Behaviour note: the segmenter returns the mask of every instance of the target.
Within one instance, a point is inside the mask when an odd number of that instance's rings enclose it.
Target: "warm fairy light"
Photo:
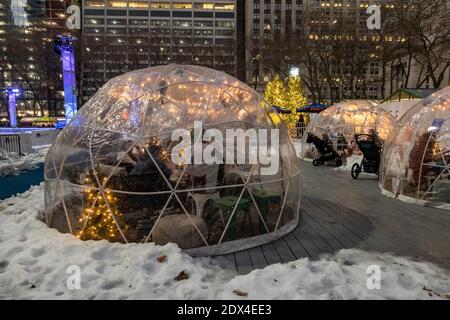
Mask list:
[[[372,128],[381,140],[386,140],[394,126],[394,120],[389,113],[370,103],[365,101],[352,101],[350,102],[343,102],[332,106],[318,115],[317,119],[313,125],[312,131],[317,130],[316,134],[322,135],[324,129],[332,140],[337,138],[341,133],[345,138],[349,143],[353,138],[354,134],[368,134]]]
[[[441,150],[439,144],[437,143],[433,143],[432,146],[432,150],[433,156],[437,156],[441,154]]]
[[[78,221],[79,222],[80,230],[76,235],[80,240],[99,240],[106,239],[110,241],[117,241],[117,226],[115,221],[109,208],[116,208],[119,198],[114,196],[109,190],[105,190],[106,197],[108,204],[105,203],[103,196],[100,190],[94,189],[92,184],[93,178],[93,174],[91,173],[84,179],[85,185],[84,191],[85,199],[85,207]],[[123,215],[120,211],[116,209],[114,215],[119,224],[123,223]],[[107,177],[103,177],[99,180],[104,183],[107,181]],[[127,229],[127,225],[122,228]],[[98,175],[98,167],[96,170]]]

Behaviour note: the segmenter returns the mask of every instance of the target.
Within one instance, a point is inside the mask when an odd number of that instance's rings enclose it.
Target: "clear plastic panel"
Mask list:
[[[184,249],[215,247],[214,252],[220,253],[223,244],[232,243],[223,247],[225,251],[239,247],[235,241],[243,241],[246,246],[270,239],[270,234],[298,218],[299,194],[299,165],[285,125],[268,104],[263,101],[258,93],[246,85],[224,73],[202,67],[169,65],[130,72],[113,79],[103,86],[63,130],[48,153],[45,166],[46,180],[45,191],[46,222],[61,231],[71,233],[83,240],[95,240],[104,239],[115,242],[155,242],[159,244],[174,242]],[[178,129],[185,129],[190,145],[179,148],[180,141],[172,141],[172,133]],[[260,132],[266,129],[269,153],[263,159],[259,152]],[[194,121],[202,121],[202,126],[198,140],[194,140]],[[211,147],[217,137],[222,138],[223,150]],[[190,160],[175,161],[174,155],[180,155],[191,154]],[[217,163],[205,162],[206,155],[216,155]],[[276,129],[280,141],[272,141],[272,129]],[[194,161],[195,149],[200,151],[200,162]],[[215,132],[209,139],[205,135],[210,128]],[[231,145],[227,139],[231,133]]]
[[[449,169],[450,159],[449,147],[450,143],[450,87],[435,93],[413,107],[401,118],[397,127],[390,136],[386,145],[381,168],[380,183],[381,188],[397,196],[405,196],[413,198],[419,201],[426,201],[431,203],[450,204],[450,173]]]
[[[307,143],[307,133],[313,134],[322,140],[328,142],[333,146],[335,150],[341,153],[351,154],[358,151],[357,147],[354,141],[355,134],[367,134],[376,135],[380,142],[385,141],[395,126],[395,119],[386,111],[370,101],[366,100],[350,100],[333,105],[324,111],[312,118],[305,132],[302,142],[302,157],[312,159],[317,154],[313,145]]]

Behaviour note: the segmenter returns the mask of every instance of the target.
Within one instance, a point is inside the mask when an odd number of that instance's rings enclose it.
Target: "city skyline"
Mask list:
[[[402,87],[434,89],[450,84],[448,49],[448,33],[432,29],[430,36],[439,37],[440,44],[431,43],[423,51],[416,42],[426,35],[422,24],[426,23],[426,4],[417,24],[409,27],[417,29],[417,36],[405,29],[413,20],[405,18],[401,29],[399,16],[414,13],[416,0],[402,1],[403,5],[389,1],[331,0],[327,1],[311,0],[194,1],[106,0],[61,1],[57,0],[9,0],[0,7],[0,41],[4,43],[0,79],[3,88],[12,84],[24,87],[24,96],[18,99],[18,116],[64,116],[61,74],[57,62],[59,58],[53,54],[51,42],[57,34],[68,33],[76,35],[76,66],[78,89],[77,96],[81,106],[108,80],[122,73],[151,66],[171,63],[200,65],[214,68],[235,76],[260,92],[264,91],[265,84],[276,75],[287,77],[291,68],[298,68],[308,101],[329,103],[356,98],[383,100]],[[383,21],[382,30],[368,30],[366,23],[369,16],[366,9],[373,4],[380,4]],[[66,8],[73,4],[81,6],[81,30],[69,30],[66,26]],[[17,58],[18,46],[24,46],[29,53],[29,63]],[[446,18],[436,14],[433,21],[437,30]],[[6,99],[2,97],[0,117],[6,116]],[[440,61],[426,52],[442,52]],[[51,79],[43,86],[42,79]]]

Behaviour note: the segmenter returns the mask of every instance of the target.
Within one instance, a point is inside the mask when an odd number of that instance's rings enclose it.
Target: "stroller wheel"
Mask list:
[[[336,161],[336,165],[337,167],[341,167],[343,164],[342,159],[341,158],[337,158]]]
[[[351,175],[353,179],[358,179],[359,174],[361,171],[360,172],[360,168],[359,164],[355,163],[352,167],[351,171]]]
[[[320,165],[320,161],[316,159],[314,160],[313,161],[313,166],[317,166],[316,167]]]

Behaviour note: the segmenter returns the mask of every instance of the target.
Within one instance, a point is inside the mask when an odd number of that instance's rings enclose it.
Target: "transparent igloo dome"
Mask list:
[[[317,157],[317,151],[313,144],[307,144],[307,133],[311,133],[332,145],[337,153],[350,152],[348,153],[358,152],[356,143],[354,141],[355,134],[371,134],[375,133],[382,142],[387,138],[390,132],[395,125],[395,119],[386,111],[378,106],[374,102],[367,100],[348,100],[331,106],[327,109],[312,118],[305,131],[302,141],[302,145],[301,154],[302,158],[313,159]]]
[[[418,103],[401,118],[397,127],[392,133],[387,142],[384,150],[381,165],[380,186],[384,194],[419,203],[440,206],[450,208],[450,173],[449,169],[450,157],[450,86],[437,92]]]
[[[287,130],[271,107],[263,101],[259,94],[243,83],[224,73],[198,66],[169,65],[150,68],[124,74],[109,81],[85,104],[60,134],[48,153],[45,164],[45,220],[48,225],[62,232],[72,234],[83,240],[108,240],[114,242],[153,242],[161,245],[172,242],[196,255],[219,254],[247,248],[268,242],[291,231],[298,224],[300,200],[299,167],[295,151],[289,139]]]

